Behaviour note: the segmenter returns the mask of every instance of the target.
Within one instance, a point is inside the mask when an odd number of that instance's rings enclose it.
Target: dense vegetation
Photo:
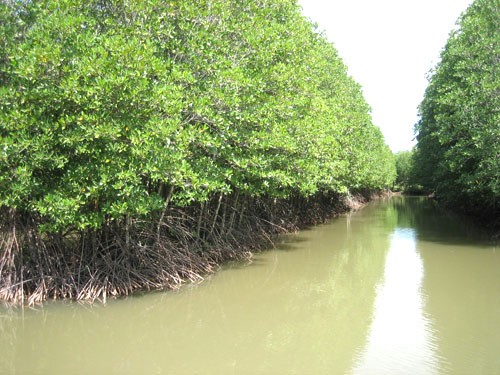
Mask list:
[[[105,0],[42,0],[33,1],[0,1],[0,120],[1,294],[3,299],[20,300],[30,295],[30,302],[50,297],[90,298],[125,293],[140,288],[175,284],[184,277],[194,278],[211,266],[177,272],[175,261],[192,264],[228,256],[221,253],[220,247],[237,247],[244,233],[257,231],[266,222],[280,225],[313,207],[338,204],[339,196],[355,191],[384,189],[392,184],[395,175],[394,160],[378,128],[373,125],[359,85],[350,78],[334,47],[303,17],[294,0],[111,1]],[[129,280],[124,287],[116,287],[122,279]]]
[[[441,55],[441,61],[432,76],[423,101],[420,108],[421,120],[416,126],[418,144],[416,148],[415,161],[415,174],[419,182],[429,191],[433,191],[442,199],[453,207],[478,216],[498,226],[500,218],[500,77],[498,70],[500,59],[500,2],[496,0],[476,0],[464,14],[459,22],[459,29],[452,33]]]
[[[412,175],[413,169],[413,151],[402,151],[394,154],[396,170],[396,178],[393,190],[398,191],[406,191],[409,186]]]
[[[393,191],[401,192],[405,194],[416,195],[424,195],[427,191],[419,184],[418,179],[415,174],[415,149],[402,151],[394,153],[394,155],[396,170],[396,177],[395,182],[392,188]]]

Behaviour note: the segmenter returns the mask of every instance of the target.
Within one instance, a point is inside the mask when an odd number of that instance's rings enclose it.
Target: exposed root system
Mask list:
[[[4,212],[0,228],[0,299],[7,303],[34,305],[49,299],[71,299],[92,302],[98,300],[105,302],[108,298],[128,295],[136,291],[166,288],[177,288],[186,281],[197,282],[216,270],[220,264],[228,260],[250,258],[253,252],[270,245],[277,234],[296,230],[305,226],[320,223],[365,201],[363,196],[316,195],[313,199],[298,198],[279,200],[260,198],[251,200],[234,194],[229,196],[214,196],[209,202],[184,208],[170,207],[154,218],[127,218],[120,222],[112,222],[97,231],[72,231],[62,234],[39,233],[37,220],[13,211]]]

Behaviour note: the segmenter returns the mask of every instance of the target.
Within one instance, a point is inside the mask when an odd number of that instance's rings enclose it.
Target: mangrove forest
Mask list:
[[[500,2],[496,0],[476,0],[468,9],[459,20],[457,29],[452,32],[441,54],[441,61],[431,75],[428,87],[420,107],[420,120],[415,127],[418,142],[411,158],[413,165],[409,170],[409,184],[418,185],[426,191],[434,193],[436,197],[450,207],[473,216],[489,226],[500,228],[500,78],[498,70],[500,59]],[[404,155],[401,159],[401,165],[404,165]]]
[[[49,299],[64,298],[93,301],[149,289],[178,287],[182,282],[199,280],[225,260],[241,258],[273,238],[274,234],[321,221],[347,208],[356,196],[392,187],[396,172],[394,158],[373,121],[359,85],[350,77],[334,46],[303,16],[296,0],[174,0],[41,0],[37,1],[0,1],[0,299],[12,303],[34,304]],[[456,136],[463,133],[491,131],[489,138],[478,138],[476,151],[487,158],[471,156],[464,168],[485,167],[456,187],[478,187],[470,192],[498,210],[499,174],[497,111],[498,78],[489,64],[485,78],[456,82],[448,78],[457,66],[475,72],[494,60],[498,20],[487,8],[498,2],[479,1],[465,19],[476,47],[475,36],[485,26],[493,36],[477,50],[470,51],[467,32],[456,35],[424,101],[418,152],[423,157],[443,143],[446,150],[431,154],[440,161],[439,175],[428,175],[448,186],[457,179],[445,179],[452,155],[461,155],[462,145]],[[424,134],[434,134],[441,121],[454,124],[463,113],[465,121],[449,140],[453,147]],[[463,99],[462,90],[472,90],[474,102],[460,104],[460,113],[450,112],[448,102]],[[442,83],[450,88],[443,104],[435,104]],[[487,148],[498,150],[496,154],[486,153]],[[467,142],[476,139],[465,134]],[[438,114],[436,106],[446,111]]]

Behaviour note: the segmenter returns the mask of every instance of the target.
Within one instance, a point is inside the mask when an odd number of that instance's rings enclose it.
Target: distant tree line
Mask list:
[[[473,214],[493,224],[500,225],[500,76],[499,72],[500,54],[500,2],[496,0],[476,0],[463,15],[459,21],[459,28],[452,32],[441,56],[441,60],[432,75],[423,101],[420,107],[420,120],[416,126],[417,144],[413,158],[414,163],[413,180],[454,208]]]
[[[425,194],[426,192],[421,185],[419,185],[416,179],[414,174],[415,168],[415,153],[414,149],[410,150],[402,151],[394,153],[395,164],[396,170],[396,178],[392,190],[398,192],[402,192],[406,194]]]

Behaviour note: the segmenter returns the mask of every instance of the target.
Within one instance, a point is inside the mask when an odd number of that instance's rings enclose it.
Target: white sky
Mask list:
[[[417,120],[417,108],[423,97],[427,83],[426,75],[438,62],[440,52],[444,46],[461,13],[471,4],[473,0],[299,0],[304,15],[318,24],[320,30],[324,31],[329,39],[335,46],[354,79],[362,85],[365,98],[372,108],[372,115],[374,123],[381,128],[387,143],[394,152],[411,149],[414,144],[413,126]]]

